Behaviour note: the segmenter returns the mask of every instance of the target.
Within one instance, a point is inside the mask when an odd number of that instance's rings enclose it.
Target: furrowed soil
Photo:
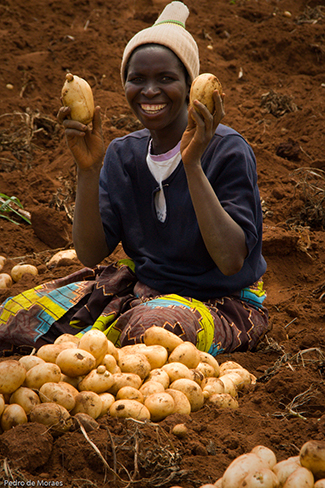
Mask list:
[[[273,449],[279,461],[298,454],[303,444],[310,439],[325,440],[325,349],[324,309],[325,213],[325,2],[320,0],[187,0],[191,13],[186,25],[199,45],[202,72],[212,72],[218,76],[226,94],[226,116],[223,122],[241,132],[252,146],[256,155],[264,219],[264,253],[268,266],[264,279],[272,328],[256,351],[219,356],[218,361],[235,360],[257,377],[256,383],[239,392],[238,410],[221,409],[207,405],[188,416],[170,416],[157,424],[118,420],[105,416],[99,420],[100,428],[85,435],[79,430],[59,435],[37,423],[27,423],[0,434],[0,482],[5,486],[122,487],[171,487],[196,488],[216,481],[233,459],[260,444]],[[152,24],[166,3],[159,0],[66,0],[62,2],[38,0],[0,0],[0,193],[18,198],[31,217],[31,226],[13,212],[8,215],[20,225],[0,217],[0,254],[8,257],[3,272],[8,272],[17,263],[35,264],[39,273],[36,277],[28,275],[8,289],[0,291],[0,302],[24,290],[78,270],[83,266],[76,261],[51,269],[45,264],[56,251],[72,247],[71,232],[75,193],[76,169],[65,143],[63,130],[56,120],[62,85],[68,71],[87,79],[92,86],[96,103],[101,106],[105,143],[140,127],[125,102],[119,75],[120,60],[127,41],[139,30]],[[176,423],[185,423],[189,432],[181,440],[171,432]],[[105,264],[124,255],[120,247]]]

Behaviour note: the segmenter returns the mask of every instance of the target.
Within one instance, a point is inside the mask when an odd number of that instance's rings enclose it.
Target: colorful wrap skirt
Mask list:
[[[261,281],[233,296],[213,299],[203,302],[195,299],[174,294],[163,295],[139,282],[134,272],[134,265],[131,260],[125,259],[110,265],[83,269],[67,276],[38,286],[8,299],[0,305],[0,356],[9,356],[14,353],[27,354],[45,344],[54,342],[59,335],[66,333],[80,336],[92,328],[100,329],[118,347],[143,342],[144,331],[153,325],[165,328],[187,341],[194,343],[198,349],[214,355],[227,352],[253,350],[257,344],[269,329],[267,309],[262,305],[266,295]]]

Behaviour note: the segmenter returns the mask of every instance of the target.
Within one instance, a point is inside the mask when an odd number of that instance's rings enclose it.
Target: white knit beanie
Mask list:
[[[128,61],[133,51],[141,45],[154,43],[165,46],[175,53],[185,66],[192,82],[199,73],[199,54],[197,44],[192,36],[185,28],[185,23],[189,15],[189,9],[185,4],[179,1],[171,1],[164,9],[154,24],[150,27],[142,30],[135,35],[128,43],[125,48],[122,59],[121,68],[121,77],[123,87],[125,83],[125,72]]]

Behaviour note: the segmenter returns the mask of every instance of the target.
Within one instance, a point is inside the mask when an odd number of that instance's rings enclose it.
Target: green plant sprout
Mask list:
[[[10,197],[0,192],[0,217],[6,219],[15,224],[20,225],[21,224],[9,216],[12,212],[21,218],[29,224],[31,224],[30,218],[28,216],[28,212],[24,211],[23,206],[18,198],[14,196]]]

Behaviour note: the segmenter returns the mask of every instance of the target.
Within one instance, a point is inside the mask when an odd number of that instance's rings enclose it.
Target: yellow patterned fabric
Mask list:
[[[25,353],[44,344],[53,343],[57,337],[64,333],[80,336],[92,328],[100,329],[117,347],[143,342],[145,331],[153,325],[161,327],[196,345],[199,350],[215,355],[225,352],[252,350],[268,329],[268,312],[261,304],[265,297],[262,282],[242,291],[242,295],[212,299],[206,302],[189,297],[173,294],[161,295],[156,291],[139,282],[134,272],[134,263],[128,259],[106,266],[99,266],[93,269],[85,268],[69,276],[35,287],[5,301],[0,307],[0,355],[10,355],[14,352]]]

